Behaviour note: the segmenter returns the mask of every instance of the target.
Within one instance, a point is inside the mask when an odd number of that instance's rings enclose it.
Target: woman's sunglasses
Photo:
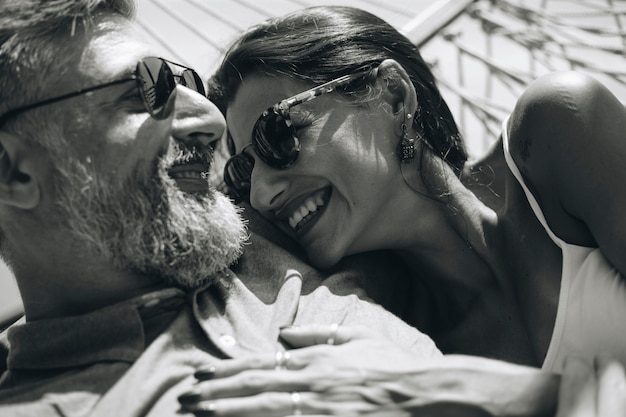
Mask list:
[[[201,78],[193,69],[161,58],[153,57],[148,57],[138,61],[134,74],[129,77],[90,87],[82,89],[69,93],[15,108],[8,111],[0,116],[0,127],[9,119],[24,111],[74,97],[93,91],[135,80],[146,109],[155,120],[162,120],[170,116],[173,106],[168,106],[169,99],[176,88],[177,83],[204,95],[205,91]],[[179,75],[175,74],[172,65],[185,69]]]
[[[224,170],[224,180],[234,198],[238,200],[248,199],[251,185],[251,176],[255,161],[253,157],[245,152],[251,145],[259,158],[270,167],[277,169],[285,169],[293,165],[297,158],[300,150],[300,144],[296,130],[289,117],[289,110],[296,105],[312,100],[320,95],[334,91],[336,87],[345,85],[370,73],[371,68],[351,74],[345,75],[276,103],[263,112],[253,127],[251,143],[244,146],[240,153],[234,155],[226,162]],[[234,145],[230,136],[228,140],[231,153],[234,154]]]

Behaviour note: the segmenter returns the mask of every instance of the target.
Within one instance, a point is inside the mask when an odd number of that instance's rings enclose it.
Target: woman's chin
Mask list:
[[[328,247],[322,249],[324,250],[319,250],[319,248],[309,248],[311,247],[305,249],[310,263],[315,267],[322,270],[329,269],[333,267],[343,258],[343,254],[332,253],[328,251]]]

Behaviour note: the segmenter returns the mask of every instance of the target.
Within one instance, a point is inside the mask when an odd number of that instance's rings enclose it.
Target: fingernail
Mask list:
[[[196,417],[210,417],[215,416],[215,412],[216,408],[215,403],[211,402],[209,403],[203,403],[200,408],[191,411],[195,414]]]
[[[200,401],[201,399],[201,394],[200,390],[196,389],[191,389],[191,390],[183,394],[182,394],[178,397],[178,401],[183,405],[187,405],[194,404]]]
[[[197,380],[201,381],[208,380],[212,379],[215,375],[216,371],[216,367],[214,366],[210,366],[210,367],[198,369],[194,374],[194,376]]]

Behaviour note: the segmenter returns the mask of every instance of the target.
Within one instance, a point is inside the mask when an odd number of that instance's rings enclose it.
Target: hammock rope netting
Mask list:
[[[516,99],[531,81],[548,72],[566,70],[574,70],[588,73],[606,84],[622,101],[626,102],[626,2],[622,0],[479,0],[471,4],[452,22],[439,30],[435,36],[422,45],[424,56],[429,62],[467,140],[470,152],[481,153],[500,135],[502,121],[511,111]]]

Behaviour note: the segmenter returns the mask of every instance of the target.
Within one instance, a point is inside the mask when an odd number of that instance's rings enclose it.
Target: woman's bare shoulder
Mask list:
[[[623,168],[623,159],[626,155],[626,111],[621,101],[603,84],[590,76],[574,72],[563,72],[546,75],[533,82],[519,99],[509,121],[508,130],[511,155],[536,196],[551,226],[561,223],[562,229],[580,244],[593,245],[606,238],[611,227],[617,226],[620,220],[603,215],[602,211],[626,209],[626,192],[615,193],[615,187],[626,183],[626,172]]]
[[[622,105],[603,84],[588,75],[570,71],[549,74],[538,79],[529,86],[519,98],[510,119],[509,127],[511,151],[517,161],[523,164],[534,161],[542,165],[547,162],[558,163],[561,156],[566,157],[584,145],[602,139],[602,122],[605,117],[603,109]]]
[[[626,112],[623,105],[608,88],[593,77],[580,73],[569,71],[548,74],[534,81],[520,97],[511,116],[508,128],[511,153],[522,171],[534,176],[542,173],[551,175],[562,173],[561,169],[573,166],[576,169],[596,163],[593,157],[609,147],[620,149],[624,147],[623,133],[626,126]]]

